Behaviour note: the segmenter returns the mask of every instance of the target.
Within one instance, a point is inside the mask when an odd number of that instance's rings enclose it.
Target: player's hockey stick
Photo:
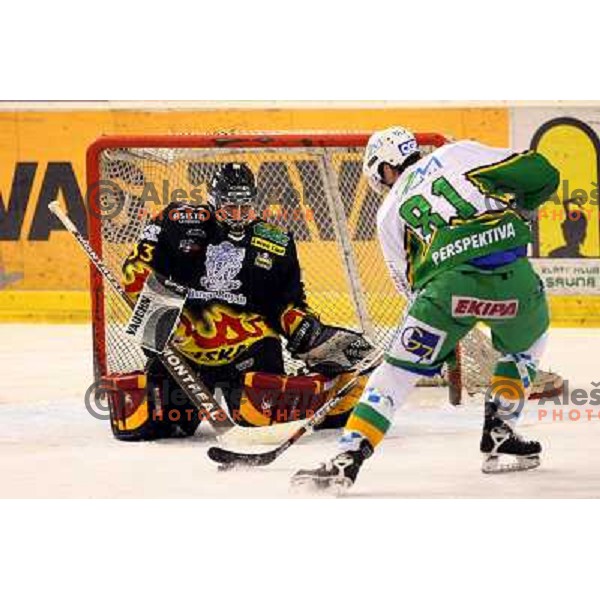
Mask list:
[[[368,373],[378,366],[383,357],[383,350],[377,350],[360,363],[354,373],[354,377],[339,389],[336,394],[319,409],[285,441],[274,449],[266,452],[253,454],[234,451],[215,446],[208,449],[207,453],[210,459],[220,464],[225,468],[239,466],[262,466],[270,464],[299,440],[302,436],[310,431],[323,420],[326,416],[345,396],[358,382],[359,377]]]
[[[213,395],[190,367],[186,359],[172,344],[168,344],[165,349],[158,357],[167,370],[195,407],[203,415],[207,415],[208,420],[218,435],[223,435],[237,426],[231,419],[224,409],[220,407]],[[129,307],[133,308],[134,302],[127,294],[117,279],[91,246],[89,242],[78,230],[75,225],[56,201],[49,204],[49,209],[75,238],[90,260],[104,278]]]

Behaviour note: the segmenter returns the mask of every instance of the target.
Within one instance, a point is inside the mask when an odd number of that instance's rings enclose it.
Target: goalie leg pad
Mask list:
[[[156,439],[163,436],[161,431],[164,427],[154,422],[152,416],[154,408],[149,401],[147,379],[146,374],[140,371],[130,373],[108,376],[103,379],[103,389],[107,391],[107,398],[110,412],[111,428],[116,439],[123,441],[142,441]]]
[[[197,411],[187,401],[183,404],[180,402],[169,404],[168,398],[171,394],[167,379],[154,374],[149,376],[140,371],[130,373],[118,374],[103,378],[103,388],[107,393],[112,431],[115,438],[121,441],[147,441],[175,437],[185,437],[193,434],[199,422]]]
[[[353,374],[347,374],[331,379],[319,374],[314,374],[303,376],[289,376],[260,372],[249,372],[244,375],[243,391],[238,410],[233,411],[234,420],[240,425],[259,427],[309,418],[344,385],[353,378]],[[315,429],[330,429],[343,427],[362,393],[367,379],[365,375]]]
[[[361,397],[368,379],[366,375],[359,378],[358,382],[328,414],[322,422],[314,428],[315,430],[326,429],[337,429],[345,426],[351,413]],[[353,373],[339,375],[335,380],[332,388],[327,394],[326,401],[336,394],[338,390],[354,377]]]
[[[302,376],[287,376],[278,374],[259,372],[249,372],[244,375],[242,396],[240,400],[239,409],[233,411],[234,420],[241,425],[260,427],[303,419],[311,416],[325,402],[327,392],[334,384],[324,376],[317,374]]]

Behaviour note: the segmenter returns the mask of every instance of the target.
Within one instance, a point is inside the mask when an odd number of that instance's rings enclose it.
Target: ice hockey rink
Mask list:
[[[298,468],[312,465],[328,458],[335,449],[336,433],[319,432],[303,440],[268,467],[220,473],[206,455],[206,449],[215,442],[208,428],[203,428],[191,439],[126,444],[113,439],[108,422],[91,417],[84,405],[84,393],[92,381],[90,325],[41,325],[5,324],[0,326],[0,361],[4,381],[0,391],[0,498],[199,498],[298,497],[288,486],[289,477]],[[454,498],[600,498],[600,427],[599,406],[528,402],[520,431],[526,436],[539,439],[544,447],[541,467],[535,471],[486,476],[480,472],[479,440],[482,414],[481,398],[472,398],[457,408],[447,402],[446,389],[418,389],[397,414],[392,429],[347,497]],[[569,389],[593,390],[593,382],[600,379],[596,361],[600,348],[600,329],[553,329],[543,366],[559,372],[569,383]],[[257,452],[266,446],[254,445]]]

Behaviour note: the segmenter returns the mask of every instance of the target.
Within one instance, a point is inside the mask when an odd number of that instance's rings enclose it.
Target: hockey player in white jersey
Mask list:
[[[377,215],[378,235],[386,263],[399,292],[409,299],[408,311],[379,367],[372,374],[340,438],[340,454],[317,468],[298,471],[291,480],[295,484],[309,484],[319,489],[352,486],[365,459],[371,456],[390,426],[394,414],[420,377],[438,375],[445,362],[452,359],[455,346],[480,320],[490,326],[493,346],[501,353],[486,398],[483,430],[480,448],[484,456],[483,472],[532,469],[540,464],[541,444],[525,440],[513,430],[534,378],[549,324],[548,309],[543,286],[526,256],[531,237],[530,228],[525,216],[550,197],[559,185],[559,173],[540,153],[493,148],[471,141],[461,141],[444,146],[423,157],[412,132],[396,127],[372,134],[365,152],[363,170],[372,188],[387,195]]]

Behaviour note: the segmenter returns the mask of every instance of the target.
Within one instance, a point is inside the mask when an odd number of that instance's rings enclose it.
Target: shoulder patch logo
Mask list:
[[[254,262],[255,266],[257,266],[267,270],[271,270],[273,262],[271,257],[268,252],[259,252],[256,257]]]
[[[162,229],[161,226],[153,223],[149,223],[143,230],[141,238],[143,241],[154,242],[154,243],[158,242],[158,237]]]
[[[255,235],[266,239],[274,243],[285,247],[289,243],[290,237],[284,230],[272,224],[260,222],[254,226],[253,230]]]
[[[427,160],[424,166],[417,166],[409,175],[405,185],[401,193],[404,194],[411,191],[421,184],[425,179],[443,168],[441,161],[437,157],[433,156]]]
[[[285,247],[270,241],[261,237],[254,236],[251,240],[251,245],[267,251],[271,253],[279,256],[283,256],[286,251]]]

